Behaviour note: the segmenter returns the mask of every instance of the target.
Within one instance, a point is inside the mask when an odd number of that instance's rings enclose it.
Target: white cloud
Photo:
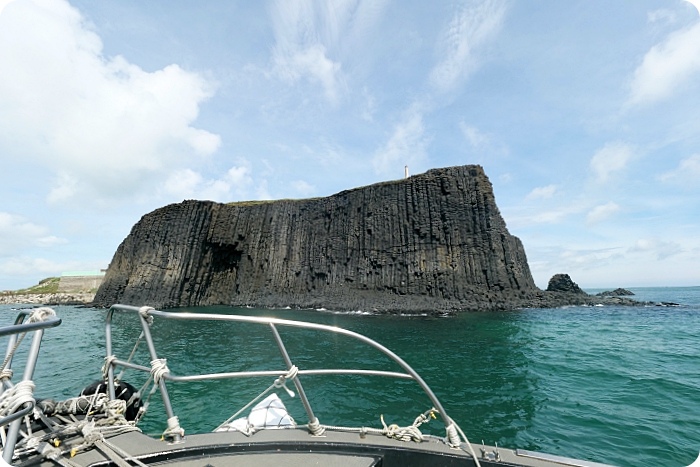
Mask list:
[[[47,197],[50,202],[66,202],[80,196],[81,200],[124,199],[165,178],[174,167],[181,167],[193,158],[212,154],[221,145],[219,136],[191,126],[198,116],[200,104],[212,95],[213,85],[202,77],[174,65],[149,73],[119,56],[106,58],[102,53],[102,41],[76,10],[63,0],[15,2],[0,15],[0,69],[13,71],[0,74],[0,142],[12,147],[19,146],[34,159],[35,166],[54,171],[57,180]]]
[[[646,239],[640,239],[635,242],[634,246],[629,249],[629,252],[634,253],[648,253],[654,255],[659,261],[676,255],[685,251],[679,243],[671,241],[664,241],[657,238],[648,238]]]
[[[477,128],[473,126],[469,125],[464,122],[460,122],[460,128],[465,138],[473,148],[478,149],[488,145],[491,139],[488,135],[482,132]]]
[[[376,101],[373,95],[369,91],[365,86],[362,91],[362,95],[364,102],[361,112],[361,116],[365,121],[370,122],[374,122],[374,115],[377,109]]]
[[[619,248],[602,248],[600,249],[574,250],[573,249],[561,251],[560,259],[566,266],[565,270],[577,268],[596,268],[603,264],[608,263],[613,260],[621,257],[622,253]]]
[[[517,208],[514,214],[509,214],[503,216],[507,218],[509,227],[518,229],[540,224],[560,224],[569,216],[580,213],[582,208],[574,204],[570,204],[554,209],[546,210],[542,211],[538,210],[533,213],[523,213],[521,208]]]
[[[377,20],[382,13],[384,2],[351,0],[336,2],[316,2],[309,0],[278,0],[272,4],[270,10],[275,38],[272,61],[273,65],[272,73],[291,84],[304,80],[321,87],[325,99],[333,104],[337,104],[345,94],[347,88],[342,68],[341,58],[345,44],[355,45],[365,37],[366,32]]]
[[[50,276],[57,276],[65,271],[79,269],[78,263],[72,262],[57,262],[43,258],[28,257],[22,256],[14,256],[0,260],[0,276],[5,275],[15,277],[19,276],[36,277],[37,275]],[[27,281],[26,286],[35,285]]]
[[[646,54],[642,62],[635,71],[631,84],[631,90],[627,105],[632,106],[650,104],[669,98],[675,93],[679,92],[692,82],[697,81],[697,76],[700,72],[700,22],[696,22],[693,26],[674,32],[663,42],[652,47]]]
[[[587,215],[586,220],[586,224],[595,224],[600,222],[614,215],[620,211],[620,206],[613,202],[608,202],[608,203],[594,207]]]
[[[431,83],[440,91],[450,91],[463,79],[469,76],[479,65],[478,49],[486,43],[497,34],[501,27],[505,13],[505,4],[499,0],[485,0],[481,1],[468,1],[464,3],[459,11],[455,14],[447,28],[443,33],[438,49],[439,61],[432,70],[430,74]]]
[[[201,174],[190,169],[174,170],[161,188],[170,197],[178,199],[203,199],[220,202],[230,202],[236,200],[246,200],[255,198],[260,196],[258,192],[253,190],[254,184],[251,172],[250,164],[246,159],[241,159],[238,166],[233,166],[221,177],[217,179],[205,179]]]
[[[547,186],[534,188],[525,198],[527,200],[547,199],[551,198],[555,194],[558,189],[557,185],[549,185]]]
[[[280,77],[290,82],[295,82],[306,76],[310,81],[319,83],[323,88],[326,99],[330,102],[336,104],[339,99],[339,90],[343,85],[340,73],[341,67],[340,63],[330,60],[326,55],[326,50],[324,46],[319,44],[314,44],[303,49],[295,51],[289,54],[281,53],[275,53],[275,69]]]
[[[648,12],[647,16],[648,22],[652,24],[659,23],[670,24],[674,23],[677,19],[677,15],[674,10],[666,9],[659,9]]]
[[[595,174],[597,181],[603,183],[607,181],[613,173],[619,172],[625,168],[634,155],[632,147],[625,143],[617,142],[607,144],[595,153],[590,162],[590,166]]]
[[[700,154],[695,154],[685,159],[681,160],[677,168],[671,171],[665,173],[660,176],[661,181],[697,188],[700,179]]]
[[[314,186],[303,180],[296,180],[291,183],[293,189],[301,196],[308,197],[314,194],[316,190]]]
[[[50,235],[48,228],[31,222],[23,217],[5,212],[0,212],[0,256],[12,254],[21,249],[32,247],[47,247],[59,244],[66,243],[65,239]]]
[[[374,154],[373,165],[376,172],[384,175],[395,174],[397,179],[404,174],[404,165],[411,167],[423,165],[426,158],[426,149],[428,142],[424,134],[424,128],[422,114],[414,105],[408,112],[403,121],[395,127],[393,133],[385,145]]]

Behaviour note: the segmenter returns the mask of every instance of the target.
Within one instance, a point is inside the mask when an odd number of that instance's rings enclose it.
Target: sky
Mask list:
[[[700,0],[435,0],[241,1],[125,0],[0,0],[0,291],[24,288],[65,272],[106,269],[117,248],[141,216],[168,204],[192,198],[222,202],[327,196],[350,188],[403,178],[405,165],[412,175],[440,167],[470,164],[483,165],[510,233],[522,239],[536,285],[545,289],[552,274],[567,273],[582,287],[700,286]]]

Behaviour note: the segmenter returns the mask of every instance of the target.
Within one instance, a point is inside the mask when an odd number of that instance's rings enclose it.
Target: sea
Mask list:
[[[364,312],[338,313],[328,310],[261,309],[222,307],[183,308],[172,311],[242,314],[308,321],[343,327],[370,337],[394,351],[418,371],[472,442],[537,451],[620,466],[689,466],[700,453],[700,287],[630,288],[639,301],[666,302],[670,306],[575,306],[553,309],[526,309],[503,312],[467,312],[447,317],[378,315]],[[159,356],[167,358],[169,370],[175,375],[284,368],[269,328],[242,324],[158,320],[151,326]],[[335,376],[305,376],[300,379],[316,415],[323,424],[382,427],[381,416],[387,424],[408,425],[431,405],[412,382],[381,377]],[[105,351],[104,343],[106,310],[56,305],[62,324],[46,331],[34,379],[37,397],[62,399],[77,395],[83,387],[100,377]],[[245,380],[218,380],[206,382],[168,383],[172,404],[186,433],[209,432],[271,386],[274,377]],[[375,351],[343,336],[320,336],[309,331],[284,328],[280,331],[293,362],[299,367],[342,368],[355,365],[378,369],[389,362]],[[117,356],[127,360],[141,331],[134,316],[116,315],[112,326]],[[165,428],[163,406],[157,394],[144,389],[149,408],[142,425],[143,431],[158,436]],[[276,390],[298,423],[306,422],[302,405],[282,388]],[[21,305],[0,305],[0,324],[12,323]],[[122,378],[138,388],[147,382],[146,376],[130,370]],[[143,342],[136,349],[133,361],[149,366]],[[445,435],[437,419],[420,428],[425,432]]]

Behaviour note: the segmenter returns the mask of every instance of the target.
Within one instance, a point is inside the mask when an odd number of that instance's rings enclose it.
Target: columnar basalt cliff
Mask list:
[[[203,201],[187,201],[159,209],[143,216],[117,250],[95,299],[96,306],[108,306],[114,303],[168,307],[224,304],[278,307],[324,308],[341,310],[416,311],[435,312],[498,309],[526,306],[544,300],[544,293],[535,286],[520,239],[510,235],[496,205],[491,184],[480,165],[437,169],[403,180],[372,185],[342,192],[326,198],[225,204]]]

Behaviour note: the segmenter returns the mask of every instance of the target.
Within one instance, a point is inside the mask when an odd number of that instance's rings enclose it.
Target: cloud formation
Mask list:
[[[213,94],[213,85],[198,74],[186,71],[176,64],[148,73],[120,56],[105,57],[102,52],[102,42],[76,9],[63,0],[41,1],[23,1],[10,4],[0,17],[0,69],[13,71],[0,74],[0,144],[20,144],[39,166],[51,170],[56,176],[47,197],[48,202],[65,202],[81,197],[97,201],[116,197],[128,198],[130,193],[142,190],[146,180],[157,182],[192,159],[213,154],[221,144],[219,136],[192,126],[198,115],[200,105]]]
[[[51,235],[48,228],[34,223],[21,216],[5,212],[0,212],[0,257],[10,255],[20,249],[28,247],[49,247],[58,244],[64,243],[67,240]]]
[[[478,66],[481,61],[477,51],[498,33],[501,27],[505,13],[505,4],[500,0],[490,0],[478,1],[470,0],[463,3],[444,32],[439,44],[437,53],[439,60],[430,73],[430,81],[439,90],[445,92],[453,90],[462,80],[470,75]]]
[[[663,260],[683,252],[683,248],[679,243],[671,241],[664,241],[655,237],[653,238],[638,239],[635,244],[628,250],[633,253],[649,253],[655,256],[659,260]]]
[[[541,199],[547,199],[551,198],[555,194],[558,189],[557,185],[546,185],[548,186],[534,188],[525,198],[526,201],[529,201]]]
[[[695,154],[680,161],[678,167],[671,171],[665,173],[660,176],[660,179],[664,182],[668,182],[693,188],[697,188],[700,183],[700,154]]]
[[[619,205],[613,202],[609,202],[595,207],[587,214],[586,221],[589,225],[598,223],[604,220],[609,218],[619,212],[621,208]]]
[[[668,99],[685,87],[697,81],[700,74],[700,22],[696,22],[693,26],[672,33],[661,43],[654,46],[647,52],[642,61],[635,71],[630,86],[630,93],[627,104],[629,106],[637,106],[651,104]]]
[[[618,173],[625,169],[634,156],[633,148],[629,144],[621,142],[612,142],[607,144],[595,153],[590,162],[590,167],[594,173],[597,182],[602,183],[607,182],[614,173]]]
[[[326,101],[337,105],[348,91],[346,79],[342,69],[343,44],[356,44],[381,15],[385,2],[352,0],[339,2],[319,2],[311,0],[277,0],[270,6],[270,11],[275,39],[272,57],[272,74],[292,85],[302,80],[321,88]]]
[[[403,174],[404,165],[423,167],[427,158],[426,149],[428,142],[425,133],[422,112],[418,110],[417,106],[413,106],[406,114],[403,120],[396,125],[391,136],[384,146],[376,152],[373,158],[373,165],[376,173],[383,175],[392,175],[396,178]]]

